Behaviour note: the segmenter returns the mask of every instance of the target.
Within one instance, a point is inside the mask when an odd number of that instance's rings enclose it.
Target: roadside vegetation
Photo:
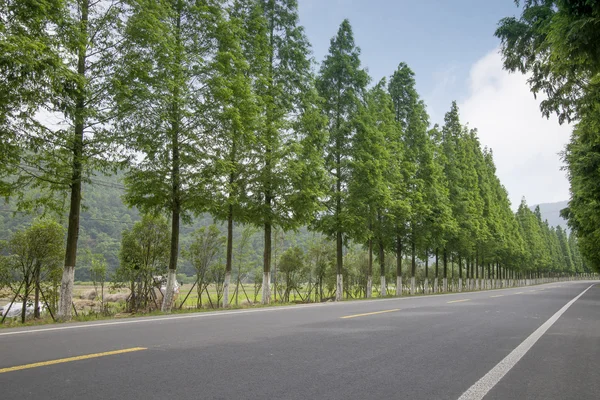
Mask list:
[[[581,14],[598,19],[598,6],[557,2],[525,1],[523,18],[502,20],[499,30],[508,69],[533,73],[532,88],[550,95],[542,111],[559,113],[561,120],[580,121],[566,154],[574,198],[565,212],[573,232],[547,224],[538,208],[532,211],[524,198],[515,214],[496,172],[492,150],[479,143],[477,130],[462,121],[456,102],[450,104],[442,125],[431,124],[426,105],[417,92],[414,72],[403,61],[386,77],[369,77],[348,19],[342,22],[318,71],[313,66],[310,45],[298,20],[296,0],[112,1],[68,0],[10,1],[0,1],[0,55],[0,103],[0,190],[15,218],[37,214],[1,241],[0,295],[10,307],[20,304],[22,324],[47,312],[53,320],[252,306],[487,289],[577,277],[590,278],[598,270],[596,190],[594,151],[597,73],[593,46],[561,34],[567,25],[584,29]],[[92,235],[80,231],[82,220],[101,222],[91,209],[122,201],[131,209],[111,220],[125,223],[109,235]],[[90,193],[117,188],[120,194],[92,204]],[[92,285],[75,285],[78,269]],[[585,85],[554,85],[581,77]],[[564,58],[581,60],[581,64],[562,64]],[[538,27],[536,14],[543,15],[544,29]]]

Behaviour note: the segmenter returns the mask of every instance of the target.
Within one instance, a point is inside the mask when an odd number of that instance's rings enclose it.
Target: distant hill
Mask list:
[[[568,228],[567,221],[560,216],[560,211],[568,206],[568,201],[562,201],[560,202],[539,204],[540,209],[543,220],[548,220],[549,226],[560,226],[566,229]],[[530,208],[534,210],[536,206],[535,205]]]
[[[84,185],[79,244],[78,267],[76,271],[76,280],[89,280],[89,270],[84,257],[86,252],[103,254],[106,259],[109,272],[115,271],[119,263],[118,257],[122,231],[130,228],[140,219],[138,211],[123,204],[124,187],[120,176],[100,176],[92,178],[92,183]],[[23,228],[31,223],[32,215],[13,212],[15,208],[13,204],[4,204],[0,203],[0,251],[2,242],[9,239],[15,231]],[[305,227],[297,232],[289,232],[281,237],[281,233],[277,234],[277,241],[274,236],[274,258],[292,244],[304,247],[314,236]],[[560,217],[560,210],[567,206],[567,201],[555,203],[539,204],[543,219],[547,219],[551,226],[567,227],[566,221]],[[206,214],[192,220],[192,224],[182,226],[180,241],[183,250],[188,247],[192,239],[192,232],[214,222],[210,215]],[[263,241],[262,233],[258,228],[250,241],[249,257],[256,266],[261,265]],[[189,275],[193,274],[193,269],[189,262],[182,255],[178,271]],[[242,226],[235,225],[233,238],[236,243],[241,234]],[[222,234],[226,232],[224,224],[218,224]]]

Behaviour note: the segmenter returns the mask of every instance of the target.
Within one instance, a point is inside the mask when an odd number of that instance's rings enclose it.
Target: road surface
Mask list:
[[[303,399],[578,399],[600,399],[600,285],[595,282],[565,282],[530,287],[410,298],[388,299],[178,315],[0,330],[0,399],[7,399]]]

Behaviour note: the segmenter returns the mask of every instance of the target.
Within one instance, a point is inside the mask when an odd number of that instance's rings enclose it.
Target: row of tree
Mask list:
[[[0,61],[2,101],[0,124],[2,135],[2,194],[18,199],[20,208],[55,207],[56,193],[68,193],[69,213],[59,312],[61,318],[70,318],[83,182],[95,171],[110,172],[127,165],[125,201],[146,213],[168,214],[171,223],[167,284],[162,309],[170,311],[179,255],[180,224],[205,211],[228,224],[223,300],[228,305],[233,249],[233,223],[260,226],[264,234],[262,302],[269,303],[273,230],[309,226],[336,241],[336,299],[343,298],[343,249],[351,242],[366,245],[369,254],[368,283],[372,280],[373,251],[379,261],[382,294],[386,287],[384,270],[386,254],[396,255],[398,288],[402,286],[402,256],[411,254],[410,275],[413,282],[418,258],[442,257],[445,281],[448,258],[454,258],[472,274],[484,266],[524,273],[550,271],[555,264],[552,257],[528,256],[533,250],[520,229],[504,189],[495,174],[491,150],[481,148],[476,132],[461,123],[455,102],[446,116],[444,126],[431,128],[425,105],[415,90],[414,73],[402,63],[389,79],[370,85],[371,78],[362,66],[349,21],[343,21],[316,76],[312,69],[309,43],[298,21],[296,0],[175,0],[162,2],[135,0],[101,2],[86,0],[45,0],[25,2],[7,0],[0,3]],[[38,188],[39,195],[26,197],[22,187]]]

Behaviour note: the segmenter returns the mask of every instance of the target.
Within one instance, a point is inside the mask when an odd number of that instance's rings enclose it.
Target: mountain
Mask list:
[[[568,206],[568,201],[562,201],[560,202],[539,204],[541,214],[543,219],[548,220],[549,226],[560,226],[565,229],[568,229],[567,221],[560,216],[560,211]],[[531,207],[532,211],[537,207],[535,205]]]

